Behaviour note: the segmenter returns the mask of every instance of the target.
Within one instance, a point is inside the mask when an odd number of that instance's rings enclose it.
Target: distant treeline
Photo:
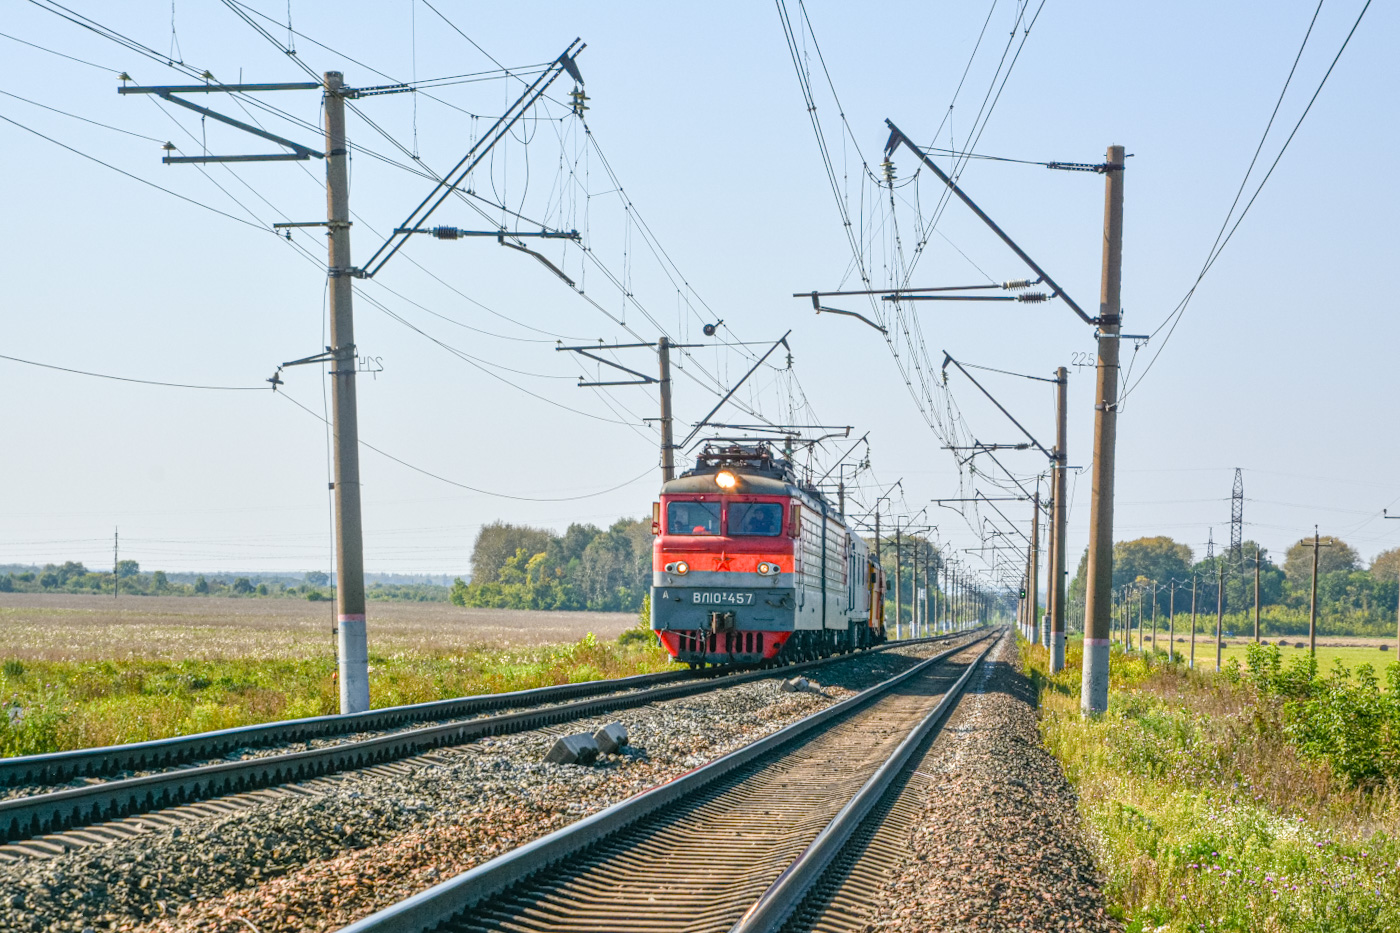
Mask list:
[[[543,529],[497,522],[483,527],[477,536],[472,556],[471,582],[455,580],[449,599],[458,606],[547,610],[638,611],[650,587],[652,538],[650,520],[621,518],[605,531],[593,525],[572,524],[561,536]]]
[[[1151,619],[1152,586],[1155,582],[1158,618],[1165,619],[1171,603],[1171,581],[1176,580],[1175,608],[1178,627],[1191,612],[1192,584],[1195,580],[1198,623],[1213,629],[1218,597],[1217,579],[1223,578],[1225,628],[1252,632],[1256,547],[1259,552],[1261,634],[1293,635],[1307,633],[1312,590],[1313,538],[1300,539],[1287,550],[1281,565],[1253,541],[1245,541],[1236,556],[1224,547],[1213,557],[1196,561],[1191,548],[1163,535],[1114,544],[1113,584],[1116,590],[1135,582],[1145,601],[1145,617]],[[1384,551],[1365,568],[1357,551],[1337,537],[1320,536],[1317,586],[1319,631],[1334,635],[1392,635],[1396,632],[1397,576],[1400,572],[1400,548]],[[1087,548],[1068,591],[1069,605],[1080,605],[1084,595]],[[1082,619],[1071,618],[1072,628],[1082,625]]]
[[[283,574],[263,576],[235,574],[168,574],[164,571],[142,572],[136,560],[118,562],[116,572],[121,594],[160,596],[213,596],[302,598],[314,601],[332,599],[332,582],[329,574],[319,571],[307,572],[299,578]],[[96,594],[114,592],[114,572],[89,570],[82,562],[69,561],[62,564],[48,564],[32,569],[11,569],[0,576],[0,592]],[[447,602],[449,595],[448,586],[429,583],[402,583],[372,582],[366,588],[367,599]]]

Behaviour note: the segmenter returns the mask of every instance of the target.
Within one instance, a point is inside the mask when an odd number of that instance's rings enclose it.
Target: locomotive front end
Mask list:
[[[759,470],[729,466],[711,469],[698,469],[666,484],[654,512],[653,586],[651,592],[651,626],[674,658],[693,665],[725,663],[754,664],[775,658],[794,632],[796,603],[794,556],[800,509],[786,480]]]

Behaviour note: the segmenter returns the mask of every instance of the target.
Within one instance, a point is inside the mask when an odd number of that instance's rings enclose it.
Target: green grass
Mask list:
[[[1067,647],[1067,670],[1050,678],[1044,650],[1022,643],[1022,658],[1041,698],[1043,736],[1075,787],[1089,842],[1106,877],[1111,908],[1130,931],[1338,931],[1344,933],[1400,929],[1400,797],[1393,786],[1350,787],[1320,762],[1303,758],[1287,735],[1275,699],[1258,695],[1246,681],[1113,652],[1110,707],[1103,716],[1086,718],[1078,710],[1082,648],[1076,641]]]
[[[1338,659],[1349,669],[1353,670],[1363,663],[1368,664],[1380,671],[1396,661],[1396,652],[1392,650],[1383,651],[1375,647],[1334,647],[1321,645],[1315,650],[1319,671],[1329,671]],[[1213,635],[1205,639],[1198,632],[1196,645],[1195,662],[1197,670],[1211,672],[1215,671],[1215,644]],[[1248,643],[1227,643],[1222,650],[1222,668],[1227,667],[1232,659],[1245,668]],[[1287,647],[1281,648],[1284,663],[1307,655],[1307,638],[1286,637]],[[1189,641],[1173,643],[1173,647],[1184,659],[1189,657],[1190,647]],[[1159,633],[1158,652],[1165,654],[1167,647],[1166,637]],[[1150,630],[1146,640],[1147,649],[1151,648]],[[1298,643],[1305,645],[1301,649],[1294,647]],[[1272,645],[1277,639],[1268,639]]]
[[[263,722],[337,713],[338,690],[332,661],[292,657],[192,660],[53,661],[9,659],[0,664],[0,756],[12,756],[139,741]],[[575,644],[461,652],[407,653],[370,657],[371,704],[377,708],[476,694],[501,692],[665,670],[673,666],[668,655],[650,643],[625,646],[599,641],[590,634]]]

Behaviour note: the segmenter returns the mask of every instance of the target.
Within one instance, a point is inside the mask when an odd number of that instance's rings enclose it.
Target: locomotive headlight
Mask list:
[[[757,572],[761,575],[773,575],[780,572],[780,567],[776,564],[768,562],[760,562],[757,566]]]
[[[735,488],[737,484],[737,479],[734,474],[728,471],[721,471],[715,475],[715,483],[722,489],[731,490]]]
[[[671,565],[667,569],[677,574],[683,575],[687,573],[690,568],[687,562],[683,561],[679,561]]]

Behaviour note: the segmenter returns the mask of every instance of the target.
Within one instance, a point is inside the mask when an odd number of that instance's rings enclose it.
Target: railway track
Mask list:
[[[506,854],[344,928],[343,933],[403,933],[407,931],[618,931],[777,931],[813,895],[820,895],[832,870],[847,869],[862,840],[859,829],[889,810],[888,791],[949,709],[1000,633],[988,633],[945,651],[888,680],[700,768]]]
[[[373,710],[356,714],[323,716],[245,726],[144,742],[0,759],[0,788],[21,785],[51,785],[79,779],[97,778],[125,772],[169,768],[195,761],[218,758],[236,751],[315,741],[358,733],[390,730],[418,723],[464,717],[506,708],[532,706],[721,675],[727,671],[703,672],[675,670],[659,673],[510,692],[472,696]]]
[[[225,811],[266,799],[267,791],[350,770],[391,767],[400,759],[494,735],[523,731],[819,667],[850,657],[840,656],[783,667],[715,677],[683,671],[422,704],[344,717],[324,717],[123,746],[6,760],[4,774],[94,779],[94,775],[120,773],[137,761],[166,770],[0,800],[0,844],[0,858],[48,855],[126,835],[163,822],[149,815],[133,822],[137,815],[199,802],[211,812]],[[397,731],[294,751],[276,752],[239,760],[192,763],[210,754],[361,733],[375,729]],[[941,642],[957,635],[897,642],[874,650],[914,644]],[[408,729],[403,725],[444,718],[456,720]],[[101,823],[128,824],[110,833]],[[483,715],[504,708],[513,711]]]

